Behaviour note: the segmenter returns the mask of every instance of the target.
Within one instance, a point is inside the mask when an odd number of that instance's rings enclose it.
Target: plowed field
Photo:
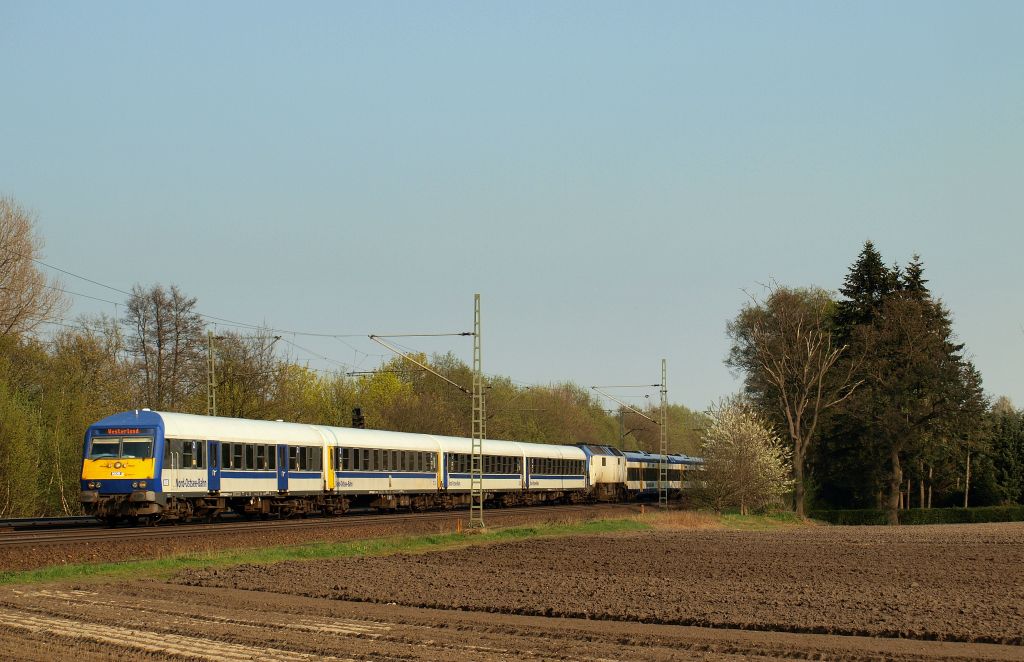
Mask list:
[[[237,588],[323,598],[458,610],[760,630],[997,643],[1024,645],[1024,525],[999,524],[923,527],[806,527],[768,532],[705,530],[530,540],[428,554],[311,562],[289,562],[268,568],[247,566],[189,573],[178,580],[186,584]]]
[[[414,555],[291,563],[184,572],[169,581],[125,580],[0,588],[0,647],[6,659],[50,660],[74,656],[76,660],[155,659],[561,660],[834,659],[847,660],[1024,659],[1024,524],[873,528],[803,527],[767,532],[741,532],[716,529],[665,531],[528,540]]]

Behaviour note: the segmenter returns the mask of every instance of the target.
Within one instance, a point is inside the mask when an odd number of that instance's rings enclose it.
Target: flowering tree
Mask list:
[[[702,450],[704,461],[702,478],[708,495],[717,509],[727,506],[739,506],[741,514],[748,514],[752,508],[760,508],[779,501],[792,487],[790,453],[781,440],[749,406],[735,399],[722,402],[711,411],[711,423],[704,433]]]

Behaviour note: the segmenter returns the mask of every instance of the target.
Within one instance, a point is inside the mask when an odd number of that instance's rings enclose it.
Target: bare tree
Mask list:
[[[228,333],[217,338],[215,350],[217,357],[217,402],[219,415],[244,418],[271,418],[273,399],[278,378],[284,371],[284,363],[275,356],[273,346],[278,338],[265,329],[258,329],[255,333],[247,335]]]
[[[133,331],[128,340],[128,353],[134,360],[139,382],[141,398],[148,407],[176,410],[185,405],[189,395],[194,394],[203,382],[203,360],[204,340],[202,319],[195,311],[196,298],[186,296],[174,285],[167,289],[159,284],[146,289],[136,284],[128,301],[125,321]]]
[[[68,302],[57,281],[49,282],[34,262],[41,254],[43,240],[36,231],[34,215],[23,208],[11,197],[0,197],[0,337],[31,332],[41,324],[61,315],[67,308]]]
[[[772,285],[764,302],[754,298],[726,328],[733,343],[727,364],[746,372],[746,389],[764,405],[774,409],[785,426],[793,446],[793,465],[795,508],[797,515],[804,516],[804,465],[809,445],[813,442],[821,414],[849,397],[862,382],[856,378],[856,362],[850,362],[837,375],[833,369],[847,348],[834,343],[831,315],[835,303],[826,291],[816,288],[786,288]]]

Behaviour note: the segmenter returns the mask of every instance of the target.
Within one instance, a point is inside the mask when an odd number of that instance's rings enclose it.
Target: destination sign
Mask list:
[[[132,435],[141,433],[141,429],[137,428],[109,428],[106,430],[106,434],[113,435]]]

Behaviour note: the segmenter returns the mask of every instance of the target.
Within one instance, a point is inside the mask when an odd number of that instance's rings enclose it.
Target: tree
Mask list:
[[[919,482],[924,480],[924,466],[951,461],[969,452],[968,443],[976,450],[984,438],[976,433],[986,406],[977,369],[962,356],[963,345],[955,342],[948,310],[927,291],[922,261],[916,255],[904,273],[895,267],[873,281],[874,293],[866,293],[846,286],[843,291],[849,298],[840,303],[841,320],[852,325],[837,330],[838,334],[848,339],[856,355],[864,357],[853,370],[863,385],[843,407],[834,430],[843,438],[826,446],[857,449],[844,457],[853,460],[843,467],[848,477],[878,489],[886,495],[883,501],[890,522],[896,524],[906,472],[917,470]],[[863,252],[847,280],[848,286],[862,271]]]
[[[710,423],[703,433],[701,450],[703,456],[702,479],[705,491],[719,511],[723,506],[739,506],[742,515],[748,514],[751,509],[759,509],[779,501],[792,486],[790,452],[765,421],[758,416],[752,407],[736,398],[721,403],[710,411]]]
[[[36,266],[35,262],[41,255],[43,240],[35,229],[36,219],[11,197],[0,197],[0,337],[31,332],[43,323],[59,316],[66,310],[68,303],[57,281],[49,282]]]
[[[996,401],[987,415],[989,434],[989,454],[993,461],[994,477],[1000,501],[1007,503],[1024,503],[1024,412],[1015,409],[1009,399],[1004,396]]]
[[[221,416],[264,419],[276,417],[270,416],[277,381],[285,367],[274,355],[273,346],[277,338],[265,330],[261,329],[252,334],[226,333],[216,338],[214,349],[216,359],[217,413]]]
[[[833,301],[826,291],[816,288],[789,288],[772,286],[765,301],[752,300],[726,328],[733,344],[726,364],[746,372],[746,391],[767,411],[771,411],[779,418],[792,444],[795,509],[798,516],[804,516],[805,462],[809,448],[816,438],[819,420],[823,413],[849,397],[862,382],[855,377],[855,361],[839,372],[833,369],[847,349],[847,345],[837,345],[832,330]]]
[[[205,357],[204,326],[201,316],[195,312],[196,298],[186,296],[173,284],[168,290],[158,283],[147,290],[136,284],[127,303],[125,321],[132,330],[128,340],[128,352],[133,359],[139,382],[140,400],[150,408],[175,410],[185,406],[189,397],[205,386]]]

